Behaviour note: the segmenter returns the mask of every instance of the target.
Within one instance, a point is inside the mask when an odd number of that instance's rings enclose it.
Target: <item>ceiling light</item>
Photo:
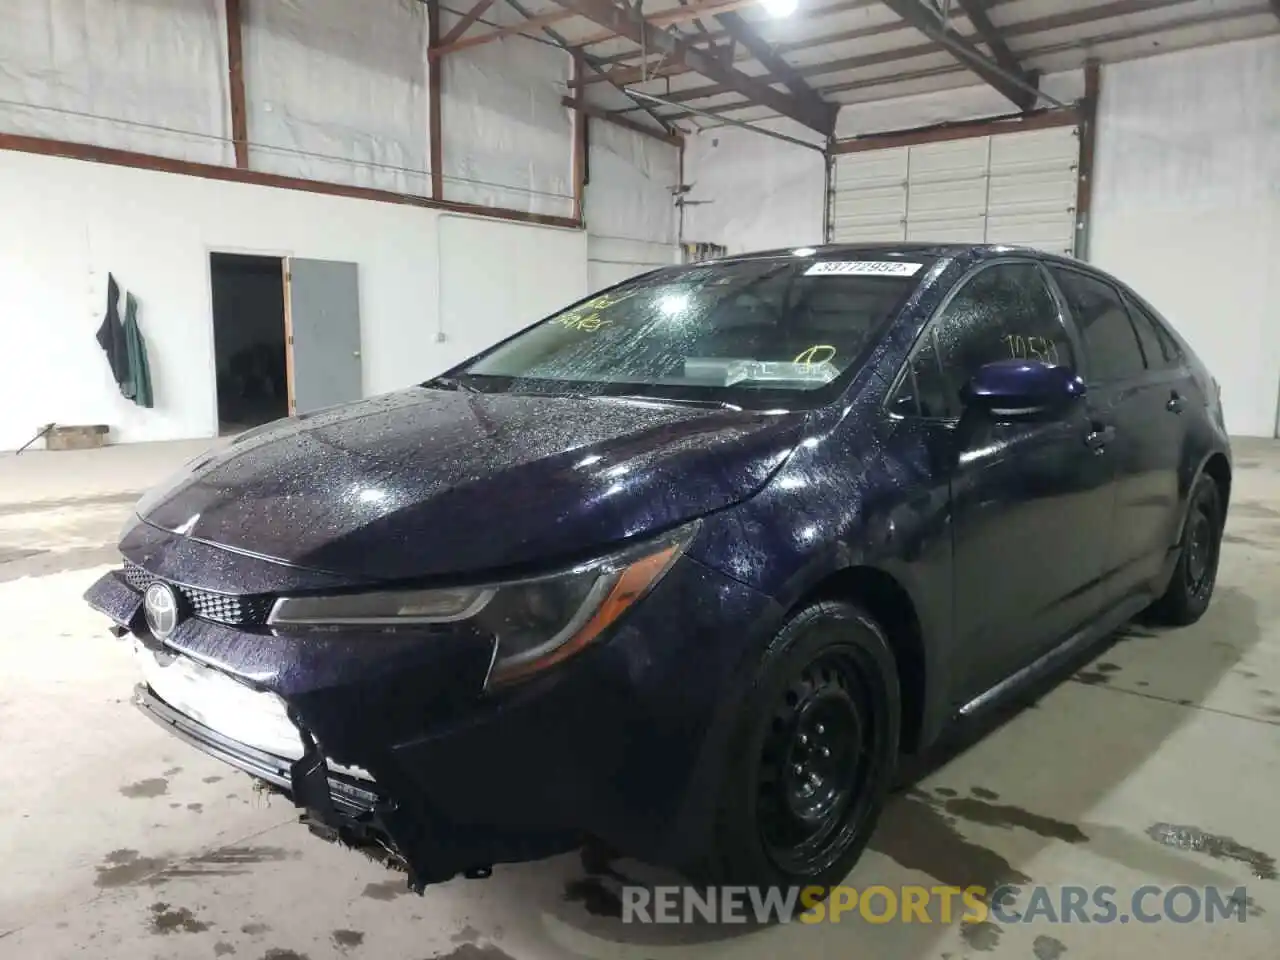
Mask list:
[[[817,251],[811,247],[801,247],[803,248],[798,248],[792,251],[792,256],[803,257],[807,257],[812,255]]]
[[[761,0],[762,5],[768,14],[776,18],[781,18],[788,17],[796,11],[798,4],[798,0]]]

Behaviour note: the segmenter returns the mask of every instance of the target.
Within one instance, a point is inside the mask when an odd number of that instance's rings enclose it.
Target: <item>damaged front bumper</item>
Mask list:
[[[388,791],[363,767],[344,766],[325,756],[314,735],[282,697],[190,655],[180,647],[162,643],[152,637],[141,614],[141,596],[120,571],[114,571],[101,578],[85,595],[90,605],[113,620],[112,634],[132,644],[143,680],[134,689],[134,703],[144,715],[187,744],[246,773],[302,810],[299,818],[316,836],[357,850],[390,868],[406,872],[409,888],[419,892],[427,885],[461,876],[486,877],[495,863],[537,859],[571,849],[579,841],[569,832],[523,834],[458,825],[437,814],[393,764],[382,766],[396,786]],[[217,625],[194,623],[201,629]]]
[[[134,703],[147,716],[168,732],[209,755],[233,766],[296,798],[298,805],[312,809],[337,826],[340,817],[359,819],[374,812],[381,799],[371,781],[331,771],[317,749],[294,760],[263,751],[225,736],[170,706],[145,684],[137,684],[134,693]]]
[[[458,828],[425,814],[419,806],[410,811],[387,796],[371,778],[330,762],[307,731],[299,730],[303,748],[301,756],[295,759],[268,752],[233,739],[170,705],[145,683],[135,686],[134,703],[143,713],[168,732],[201,751],[258,779],[301,809],[301,821],[318,837],[358,850],[383,865],[407,873],[409,888],[419,893],[428,884],[446,881],[460,875],[470,878],[488,877],[494,862],[536,859],[575,847],[575,838],[565,833],[549,844],[548,839],[527,837],[503,844],[499,835],[480,835],[478,843],[460,845]],[[450,841],[431,844],[432,836]]]
[[[749,655],[782,614],[769,599],[692,560],[681,560],[609,638],[557,668],[495,697],[482,693],[489,657],[468,635],[370,635],[348,630],[297,636],[238,627],[195,614],[183,620],[162,644],[150,635],[140,611],[142,594],[117,570],[90,587],[85,600],[115,623],[114,633],[146,649],[137,704],[148,717],[193,746],[250,774],[296,803],[311,830],[406,872],[411,890],[461,876],[486,876],[494,865],[542,859],[594,840],[613,850],[677,870],[697,862],[709,831],[741,678],[752,662]]]
[[[430,882],[462,874],[475,878],[489,875],[490,867],[447,868],[448,877],[440,876],[440,869],[426,873],[414,869],[397,847],[384,818],[394,807],[368,778],[332,770],[313,739],[303,734],[304,752],[298,760],[263,751],[226,736],[170,706],[145,683],[135,686],[134,702],[144,715],[180,740],[258,779],[302,809],[301,819],[317,837],[359,850],[386,866],[407,873],[410,887],[419,892]]]

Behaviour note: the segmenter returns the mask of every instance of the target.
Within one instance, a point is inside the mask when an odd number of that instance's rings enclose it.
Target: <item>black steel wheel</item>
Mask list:
[[[833,886],[850,871],[871,835],[896,765],[900,724],[900,700],[895,660],[882,629],[850,603],[820,602],[804,608],[788,620],[766,652],[742,707],[733,758],[722,794],[718,827],[709,873],[716,883]]]
[[[1208,608],[1216,582],[1224,520],[1220,493],[1216,483],[1211,477],[1201,475],[1193,489],[1183,527],[1179,558],[1165,593],[1149,610],[1150,618],[1160,623],[1176,626],[1195,623]]]

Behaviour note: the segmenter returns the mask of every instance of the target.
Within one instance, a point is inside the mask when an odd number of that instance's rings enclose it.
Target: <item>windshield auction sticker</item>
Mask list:
[[[806,270],[804,275],[885,276],[913,276],[923,264],[898,261],[821,261],[813,264]]]

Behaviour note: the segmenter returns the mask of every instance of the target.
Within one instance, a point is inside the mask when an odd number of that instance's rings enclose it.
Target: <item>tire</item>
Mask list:
[[[1220,491],[1215,481],[1207,475],[1201,475],[1197,481],[1190,497],[1181,540],[1179,558],[1165,594],[1148,609],[1149,620],[1162,625],[1183,626],[1197,622],[1209,606],[1216,581],[1224,521]]]
[[[901,718],[900,691],[895,659],[882,628],[855,605],[826,600],[808,605],[789,618],[765,651],[742,698],[730,760],[719,793],[716,822],[708,856],[696,874],[711,885],[820,886],[826,892],[845,878],[861,855],[875,827],[897,764]]]

